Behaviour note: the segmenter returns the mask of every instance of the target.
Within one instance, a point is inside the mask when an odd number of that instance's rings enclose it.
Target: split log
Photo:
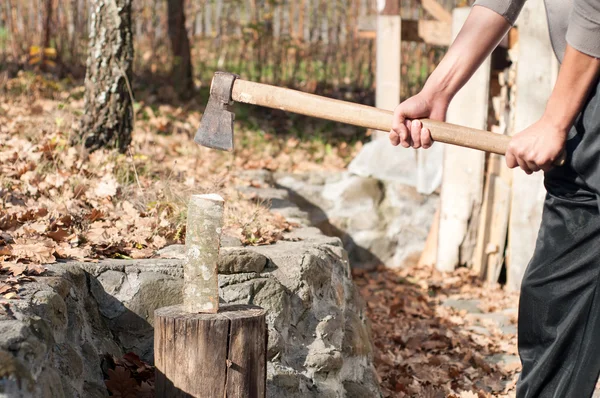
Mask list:
[[[203,312],[216,313],[218,309],[218,283],[217,266],[222,228],[223,218],[224,201],[219,195],[213,194],[206,195],[193,195],[189,201],[186,235],[186,254],[184,268],[183,304],[187,312],[194,313]]]
[[[223,305],[216,314],[195,314],[189,313],[179,305],[155,310],[155,338],[154,347],[156,362],[156,375],[155,390],[157,398],[213,398],[260,398],[265,397],[266,387],[266,352],[267,340],[266,311],[259,307],[247,305]]]

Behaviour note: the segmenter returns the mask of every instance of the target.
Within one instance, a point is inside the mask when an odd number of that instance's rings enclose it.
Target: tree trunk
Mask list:
[[[117,147],[123,153],[131,142],[131,134],[133,127],[133,110],[131,86],[133,54],[133,43],[131,27],[131,0],[91,0],[89,50],[85,83],[85,114],[82,119],[80,137],[85,147],[93,151],[102,147]]]
[[[39,65],[41,70],[46,70],[46,49],[50,48],[51,30],[51,26],[53,6],[53,0],[45,0],[44,9],[44,14],[42,32],[42,38],[40,48],[40,63]]]
[[[171,71],[171,79],[177,93],[183,99],[187,99],[191,97],[194,89],[191,59],[190,43],[185,24],[185,13],[184,6],[185,0],[167,0],[168,8],[168,30],[173,56],[173,61]]]

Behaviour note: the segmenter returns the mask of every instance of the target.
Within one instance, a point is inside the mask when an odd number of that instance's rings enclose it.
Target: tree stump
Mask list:
[[[266,386],[266,348],[267,342],[266,311],[259,307],[248,305],[225,305],[219,308],[218,313],[190,313],[185,311],[182,305],[178,305],[155,310],[155,337],[154,346],[156,366],[156,374],[155,389],[157,398],[201,397],[206,398],[244,398],[265,398]]]

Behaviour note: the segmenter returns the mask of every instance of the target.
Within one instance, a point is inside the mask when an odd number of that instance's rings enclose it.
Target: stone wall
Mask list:
[[[260,195],[271,199],[273,209],[302,225],[273,246],[243,247],[234,239],[225,239],[219,265],[221,302],[256,304],[268,310],[268,397],[379,397],[379,390],[372,362],[372,347],[364,303],[352,282],[347,254],[339,238],[325,236],[319,229],[307,226],[309,215],[293,204],[286,190],[270,188],[261,190]],[[101,368],[101,357],[105,352],[117,355],[132,351],[148,361],[153,362],[153,314],[155,309],[181,302],[182,274],[182,246],[174,246],[161,251],[162,259],[59,264],[50,265],[48,275],[26,284],[20,300],[4,301],[9,310],[0,314],[0,360],[0,385],[0,395],[30,397],[106,397]]]

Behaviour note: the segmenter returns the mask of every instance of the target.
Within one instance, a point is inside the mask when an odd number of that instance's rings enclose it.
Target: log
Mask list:
[[[155,337],[154,346],[156,370],[155,381],[156,398],[186,398],[190,397],[217,398],[259,398],[266,396],[266,354],[267,338],[266,311],[259,307],[248,305],[223,305],[216,314],[195,314],[189,313],[180,305],[155,310]]]
[[[184,267],[183,305],[186,311],[193,313],[201,312],[216,313],[218,309],[218,284],[217,265],[223,221],[224,200],[218,195],[212,193],[207,195],[192,195],[188,207],[186,238],[186,253]]]

